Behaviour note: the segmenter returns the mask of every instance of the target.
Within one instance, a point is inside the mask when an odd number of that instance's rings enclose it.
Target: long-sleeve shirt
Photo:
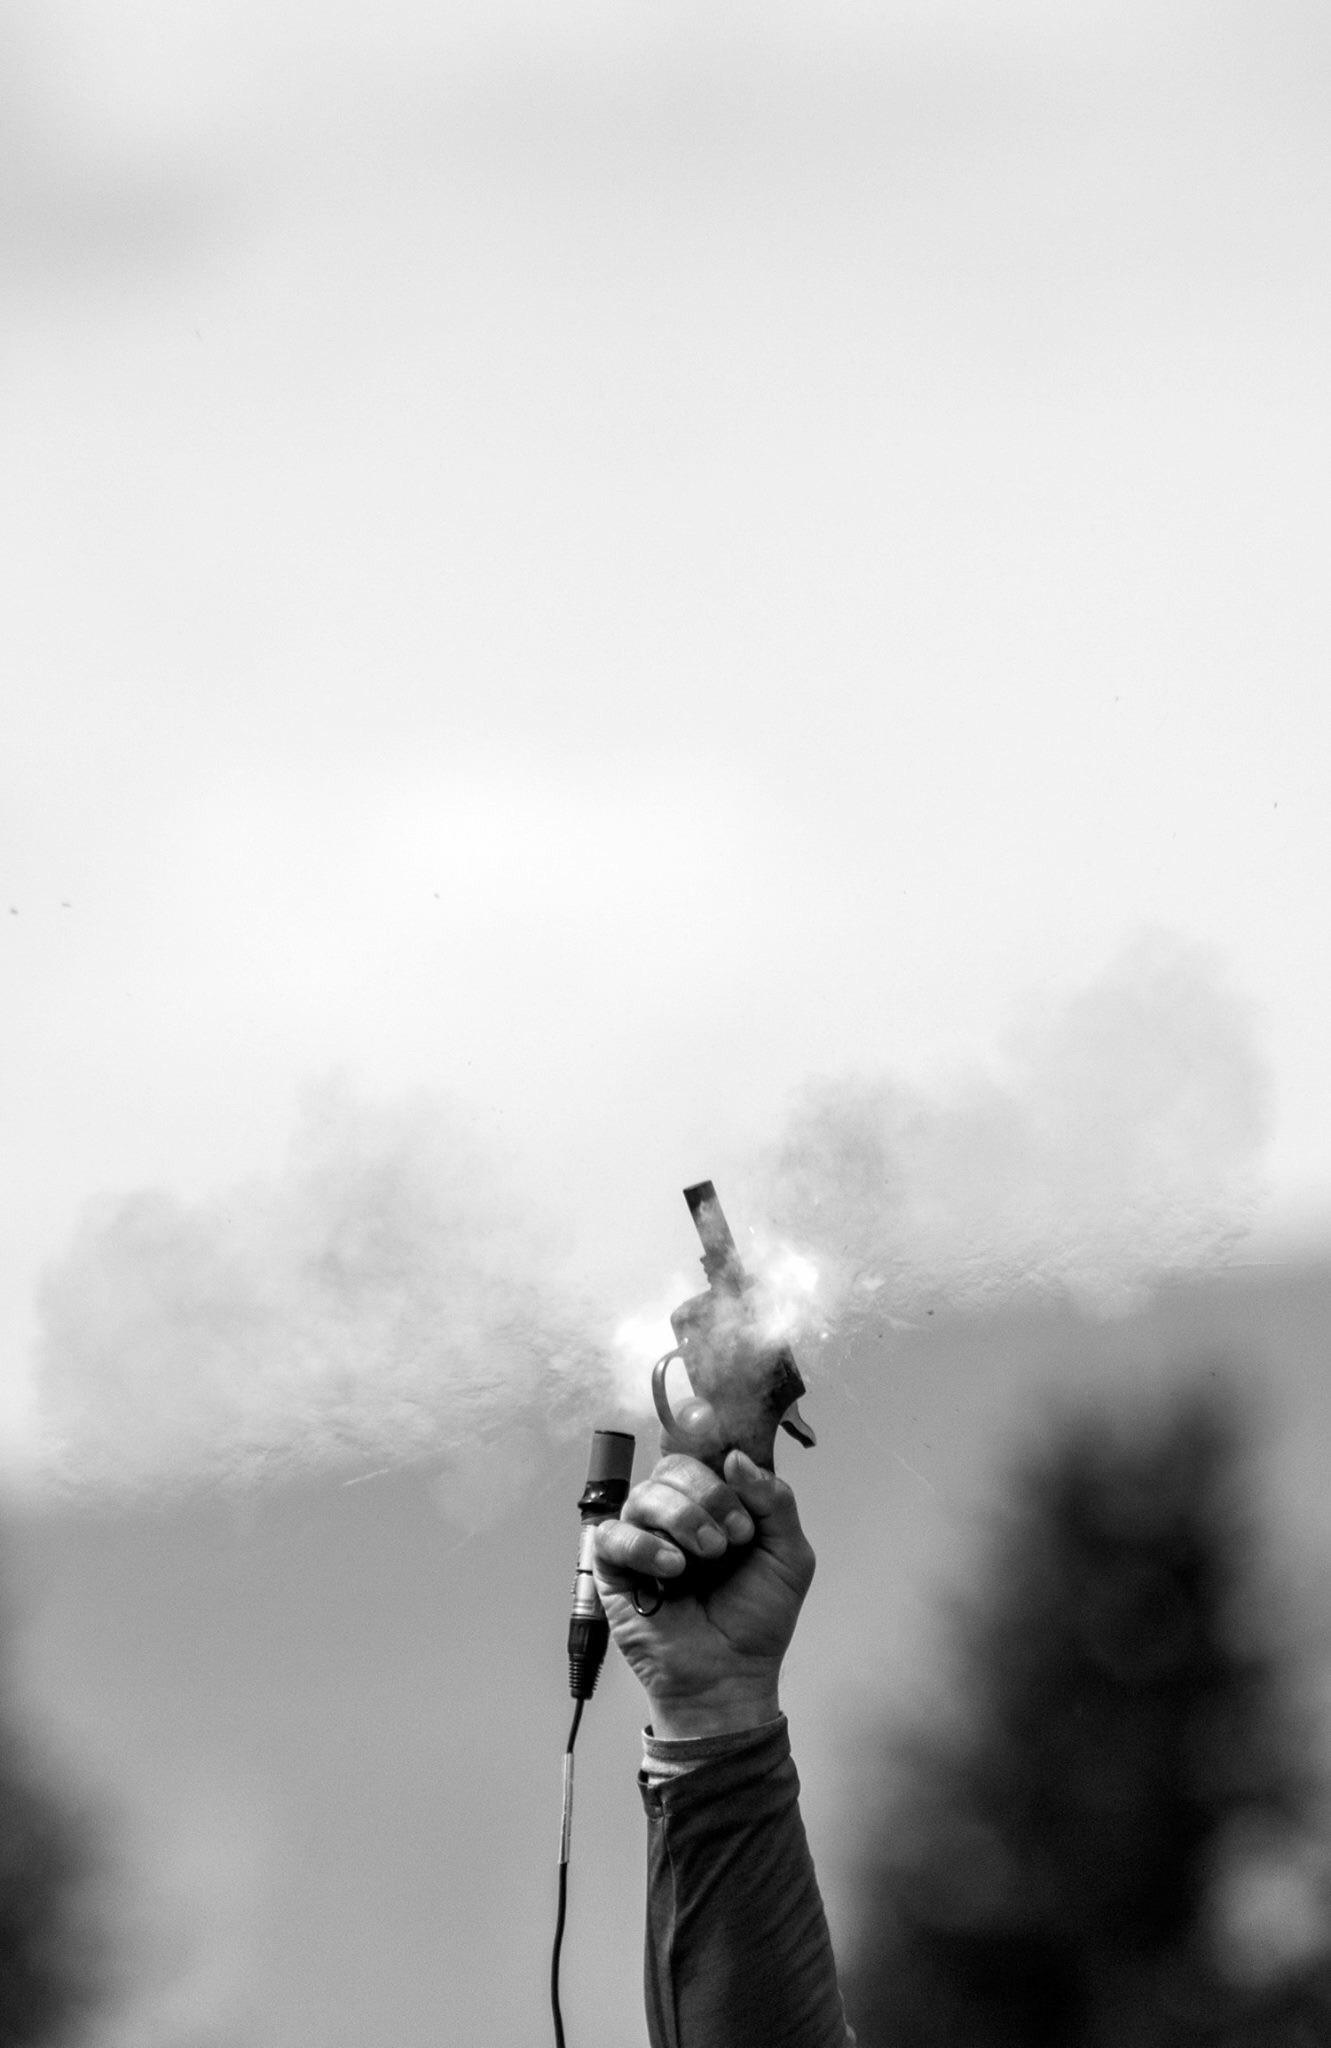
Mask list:
[[[667,1742],[646,1732],[639,1784],[649,1823],[645,1999],[650,2048],[855,2048],[855,2038],[846,2022],[825,1915],[798,1805],[799,1787],[784,1716],[740,1735]]]

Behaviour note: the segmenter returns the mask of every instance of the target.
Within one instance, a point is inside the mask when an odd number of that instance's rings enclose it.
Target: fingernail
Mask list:
[[[752,1538],[754,1531],[753,1524],[748,1514],[741,1510],[735,1510],[726,1518],[725,1527],[731,1542],[738,1544],[746,1543]]]
[[[674,1549],[662,1547],[657,1550],[654,1560],[655,1568],[658,1573],[673,1573],[683,1564],[681,1553]]]
[[[698,1547],[705,1555],[718,1556],[726,1549],[726,1539],[718,1529],[710,1525],[700,1530],[698,1538]]]

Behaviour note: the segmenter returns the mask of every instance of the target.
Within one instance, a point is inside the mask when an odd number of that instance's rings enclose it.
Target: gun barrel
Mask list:
[[[684,1194],[705,1250],[720,1256],[734,1253],[737,1248],[712,1182],[707,1180],[686,1188]]]
[[[706,1180],[685,1188],[684,1194],[704,1249],[702,1265],[710,1283],[743,1284],[743,1271],[735,1242],[711,1181]]]

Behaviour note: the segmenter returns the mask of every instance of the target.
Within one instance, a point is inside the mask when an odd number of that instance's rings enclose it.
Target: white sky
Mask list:
[[[1331,1206],[1327,542],[1331,29],[1315,6],[766,8],[342,6],[55,0],[0,10],[8,222],[0,258],[4,724],[0,763],[0,1108],[6,1151],[0,1324],[17,1401],[36,1279],[92,1193],[156,1182],[190,1195],[273,1166],[303,1087],[339,1067],[372,1094],[437,1087],[549,1198],[564,1175],[589,1266],[634,1290],[656,1263],[680,1186],[775,1127],[791,1087],[813,1071],[933,1069],[986,1048],[1013,1004],[1075,988],[1143,921],[1207,945],[1257,1006],[1273,1087],[1269,1218]]]

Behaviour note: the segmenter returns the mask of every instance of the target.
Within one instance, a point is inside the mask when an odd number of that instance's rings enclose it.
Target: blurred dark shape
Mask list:
[[[55,1769],[39,1754],[11,1697],[6,1615],[0,1610],[0,2048],[59,2048],[87,2038],[84,2029],[100,2004],[109,1979],[99,1920],[101,1843],[98,1832],[76,1796],[60,1786]]]
[[[1237,1404],[1209,1384],[1177,1392],[1157,1411],[1066,1420],[1016,1474],[983,1585],[960,1617],[955,1699],[927,1730],[884,1751],[883,1800],[864,1876],[863,1934],[847,1975],[847,2006],[864,2048],[1302,2048],[1331,2042],[1331,1901],[1313,1886],[1313,1936],[1275,1969],[1244,1972],[1217,1893],[1231,1845],[1257,1830],[1276,1843],[1306,1843],[1320,1786],[1265,1592],[1245,1496],[1245,1437]]]

